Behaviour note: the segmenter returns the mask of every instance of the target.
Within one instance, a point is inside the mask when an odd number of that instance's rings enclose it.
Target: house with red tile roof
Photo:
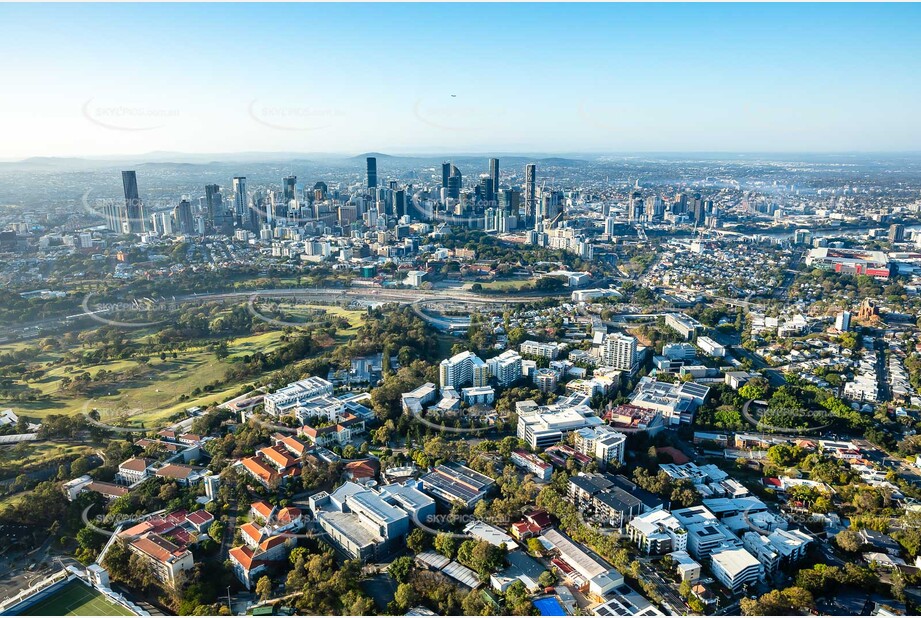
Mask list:
[[[278,472],[264,463],[261,457],[249,457],[244,459],[240,462],[245,471],[249,473],[253,478],[266,487],[270,487],[281,482],[281,477]]]
[[[135,441],[134,445],[146,450],[149,449],[159,452],[165,452],[174,453],[178,452],[184,448],[183,445],[162,440],[152,440],[147,438],[143,438]]]
[[[180,581],[180,576],[183,572],[194,568],[194,560],[189,550],[170,541],[155,533],[149,532],[142,536],[128,542],[127,546],[130,551],[142,557],[151,569],[157,579],[168,586],[175,587]]]
[[[199,533],[206,533],[215,519],[211,513],[201,509],[187,515],[186,520],[195,531]]]
[[[523,540],[537,536],[540,534],[541,530],[540,526],[528,521],[519,521],[521,522],[516,522],[511,525],[511,535],[517,540]]]
[[[272,446],[260,449],[257,452],[266,462],[274,467],[278,472],[283,474],[288,470],[295,467],[299,464],[298,460],[291,456],[285,448],[280,446]]]
[[[119,464],[119,468],[115,478],[121,482],[128,485],[132,485],[146,479],[149,475],[149,469],[153,462],[152,460],[144,458],[133,457]]]
[[[247,546],[241,546],[230,549],[229,556],[234,572],[238,579],[249,590],[251,590],[260,576],[267,570],[268,562],[255,557],[255,550]]]
[[[263,530],[262,527],[252,522],[247,522],[240,527],[241,536],[245,544],[253,548],[257,548],[268,536]]]
[[[376,476],[376,468],[367,460],[348,462],[344,467],[343,475],[346,480],[352,481],[361,485],[366,485],[374,481]]]
[[[282,526],[286,526],[294,523],[298,523],[302,521],[303,515],[302,510],[296,507],[284,507],[278,511],[278,513],[275,519],[278,524]]]
[[[254,520],[264,523],[270,520],[274,516],[276,507],[274,507],[264,500],[260,500],[250,505],[250,517]]]
[[[343,413],[336,424],[316,428],[306,425],[300,428],[299,433],[307,437],[312,444],[318,446],[327,446],[331,444],[344,445],[352,441],[352,439],[365,431],[365,422],[353,414],[349,413]]]
[[[155,471],[155,476],[169,480],[173,480],[184,486],[193,485],[200,481],[203,475],[203,470],[189,466],[171,463]]]
[[[292,455],[299,458],[302,457],[305,452],[308,448],[307,444],[293,436],[284,435],[279,433],[274,436],[276,446],[283,447]]]
[[[94,491],[100,494],[108,500],[112,500],[127,494],[129,492],[129,488],[121,485],[98,481],[93,481],[82,488],[80,493]]]
[[[271,563],[285,560],[289,550],[296,545],[296,538],[286,535],[277,535],[264,537],[257,544],[252,544],[248,535],[255,532],[253,530],[243,531],[246,526],[251,526],[250,522],[240,528],[246,545],[232,548],[229,553],[235,575],[247,589],[251,589],[260,575],[266,570]]]

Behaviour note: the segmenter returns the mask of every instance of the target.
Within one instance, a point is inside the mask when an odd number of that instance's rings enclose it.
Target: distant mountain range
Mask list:
[[[45,171],[88,171],[111,168],[182,168],[220,165],[321,163],[330,167],[353,168],[357,165],[362,165],[367,157],[373,156],[385,167],[412,168],[438,165],[446,160],[467,168],[486,167],[488,158],[499,157],[502,169],[516,168],[532,162],[540,166],[573,167],[595,163],[639,163],[643,161],[724,161],[742,164],[769,161],[804,161],[834,163],[882,162],[887,161],[918,162],[919,153],[678,153],[576,153],[564,156],[551,153],[438,154],[434,153],[405,154],[395,155],[377,152],[369,152],[356,155],[336,153],[260,152],[251,151],[232,153],[188,153],[164,151],[156,151],[143,154],[77,157],[33,157],[17,161],[0,162],[0,170]]]
[[[487,160],[493,155],[475,155],[471,154],[451,155],[439,154],[397,155],[375,152],[364,153],[352,156],[335,153],[252,152],[212,154],[201,154],[159,151],[138,155],[119,155],[96,157],[33,157],[17,161],[0,162],[0,169],[13,170],[47,171],[61,170],[78,171],[119,167],[180,167],[256,163],[320,162],[332,166],[353,167],[358,163],[362,164],[367,157],[376,157],[381,164],[399,166],[413,166],[436,165],[443,161],[466,165],[481,163],[485,170]],[[511,166],[525,165],[530,162],[547,165],[562,166],[579,166],[596,159],[598,155],[591,155],[586,158],[572,158],[544,155],[507,154],[498,156],[502,165]]]

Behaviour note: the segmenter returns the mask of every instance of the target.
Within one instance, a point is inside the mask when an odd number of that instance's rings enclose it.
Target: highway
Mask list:
[[[240,291],[195,293],[163,300],[163,304],[176,305],[188,303],[238,301],[242,302],[260,298],[289,298],[299,301],[333,302],[351,300],[377,303],[422,304],[444,302],[475,304],[483,306],[527,303],[552,298],[564,298],[569,296],[569,292],[559,293],[521,293],[494,295],[472,293],[459,288],[424,290],[410,289],[356,288],[275,288]],[[51,329],[79,319],[93,319],[105,324],[104,311],[78,312],[70,315],[24,323],[10,324],[0,328],[0,337],[31,338],[37,337],[41,329]],[[430,321],[435,319],[428,315]]]

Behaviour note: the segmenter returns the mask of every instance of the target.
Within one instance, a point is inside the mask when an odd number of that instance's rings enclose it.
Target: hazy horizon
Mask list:
[[[0,163],[12,164],[38,160],[80,160],[103,163],[111,161],[121,162],[126,159],[135,159],[142,162],[170,163],[167,157],[206,159],[210,158],[221,159],[223,163],[231,157],[242,157],[254,160],[265,160],[272,157],[287,158],[304,158],[344,160],[369,156],[424,159],[458,157],[467,158],[486,157],[553,158],[576,159],[580,157],[700,157],[789,157],[793,156],[822,157],[921,157],[921,149],[915,150],[869,150],[857,151],[780,150],[770,151],[715,150],[603,151],[512,151],[476,150],[456,151],[447,150],[435,151],[410,150],[376,151],[369,150],[363,151],[261,151],[251,150],[212,152],[172,151],[153,151],[137,153],[110,153],[90,155],[38,155],[19,158],[0,158]]]

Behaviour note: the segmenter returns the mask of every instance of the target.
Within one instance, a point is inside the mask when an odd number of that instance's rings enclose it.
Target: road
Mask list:
[[[222,560],[227,560],[234,537],[236,528],[236,524],[238,516],[238,506],[236,498],[232,498],[228,506],[228,517],[221,543],[220,553]]]
[[[684,600],[678,595],[674,585],[663,577],[652,565],[640,559],[640,564],[643,575],[653,584],[666,603],[672,615],[683,615],[687,614]]]
[[[888,346],[882,338],[878,338],[874,340],[874,348],[877,354],[876,373],[878,381],[879,397],[879,401],[887,402],[891,400],[891,390],[889,382],[889,372],[886,359],[886,353]]]
[[[729,605],[724,608],[719,610],[711,615],[717,616],[736,615],[740,615],[740,601],[736,601]]]
[[[288,298],[328,302],[348,299],[406,304],[428,301],[448,301],[483,304],[512,304],[532,302],[548,298],[569,296],[569,292],[561,293],[516,293],[497,295],[476,294],[459,288],[426,290],[367,288],[277,288],[242,291],[195,294],[173,297],[163,301],[172,305],[208,301],[246,301],[253,297],[274,298]],[[105,319],[97,312],[91,316],[82,311],[70,315],[8,325],[0,329],[0,336],[13,336],[21,338],[37,337],[40,329],[50,329],[78,319]],[[29,336],[23,337],[23,331],[29,331]]]

